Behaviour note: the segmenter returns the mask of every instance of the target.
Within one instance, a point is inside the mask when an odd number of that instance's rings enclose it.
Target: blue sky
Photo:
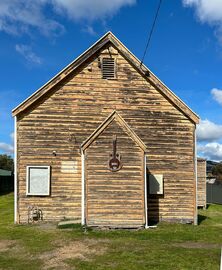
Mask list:
[[[45,83],[80,54],[90,46],[106,32],[110,30],[140,59],[142,58],[148,35],[159,0],[72,0],[38,0],[34,1],[20,0],[0,0],[0,45],[1,73],[0,96],[0,153],[12,154],[13,150],[12,142],[13,138],[13,120],[11,114],[11,110]],[[202,118],[198,130],[198,150],[200,155],[212,160],[222,160],[222,78],[221,74],[222,68],[222,0],[163,0],[158,19],[148,52],[145,58],[144,63],[177,95],[193,110]]]

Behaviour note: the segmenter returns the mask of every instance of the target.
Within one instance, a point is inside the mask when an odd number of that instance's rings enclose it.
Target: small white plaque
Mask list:
[[[149,194],[161,194],[159,195],[163,194],[163,175],[159,174],[154,174],[156,175],[150,174],[149,177]]]
[[[77,165],[78,165],[77,161],[62,161],[61,164],[61,172],[64,173],[77,173]]]

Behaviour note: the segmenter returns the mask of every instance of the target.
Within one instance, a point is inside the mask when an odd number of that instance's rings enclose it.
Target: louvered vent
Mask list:
[[[102,78],[105,79],[112,79],[116,77],[115,64],[115,59],[111,58],[103,58],[102,63]]]

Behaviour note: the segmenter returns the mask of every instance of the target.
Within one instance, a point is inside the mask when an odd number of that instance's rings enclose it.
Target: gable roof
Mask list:
[[[145,152],[147,147],[146,146],[144,143],[137,135],[129,126],[121,116],[114,110],[99,126],[81,145],[81,149],[84,151],[87,147],[89,147],[94,140],[102,133],[111,122],[115,119],[120,125],[121,126],[125,128],[126,132],[131,139]]]
[[[127,60],[152,84],[166,97],[181,111],[192,121],[197,124],[199,121],[199,117],[178,97],[161,81],[143,64],[142,65],[138,58],[131,53],[114,35],[110,30],[88,49],[67,66],[50,80],[40,88],[24,101],[12,110],[12,115],[15,116],[26,109],[40,98],[67,76],[76,69],[105,45],[109,42],[120,51]]]

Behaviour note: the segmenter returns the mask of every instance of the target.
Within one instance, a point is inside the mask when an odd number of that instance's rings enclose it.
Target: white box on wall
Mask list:
[[[163,193],[163,175],[161,174],[150,174],[149,177],[149,194],[156,195],[162,195]]]

